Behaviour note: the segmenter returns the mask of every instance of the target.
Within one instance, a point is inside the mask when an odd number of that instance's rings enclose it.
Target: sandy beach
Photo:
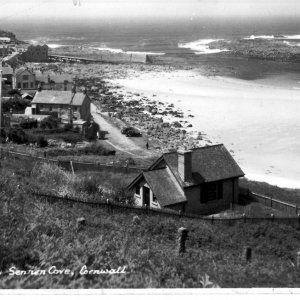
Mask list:
[[[153,100],[172,104],[184,112],[184,117],[193,125],[192,130],[204,132],[212,143],[224,143],[241,166],[247,177],[252,180],[263,181],[286,188],[300,188],[300,126],[299,122],[300,116],[299,100],[300,92],[298,88],[273,86],[253,81],[249,81],[220,77],[204,77],[194,70],[181,70],[168,72],[134,72],[128,77],[109,81],[114,85],[118,85],[122,87],[119,91],[125,94],[129,92],[139,94]],[[191,113],[195,118],[186,118]]]

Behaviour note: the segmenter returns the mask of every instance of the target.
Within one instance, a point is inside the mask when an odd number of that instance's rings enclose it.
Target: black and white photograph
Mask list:
[[[300,0],[294,0],[4,0],[0,0],[0,294],[42,290],[71,292],[92,290],[96,293],[141,294],[165,293],[185,295],[189,294],[262,291],[272,294],[278,289],[299,294],[300,282]]]

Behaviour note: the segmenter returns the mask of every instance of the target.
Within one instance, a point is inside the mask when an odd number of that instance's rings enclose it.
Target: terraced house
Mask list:
[[[16,84],[16,88],[23,90],[35,90],[36,86],[36,81],[34,72],[30,69],[23,67],[16,71],[16,80],[15,78]]]
[[[223,144],[208,146],[186,151],[176,151],[163,154],[160,158],[145,171],[141,172],[137,178],[127,188],[134,192],[135,201],[138,206],[146,206],[154,208],[166,208],[193,214],[210,214],[219,212],[228,208],[234,203],[238,202],[239,192],[239,178],[245,175]]]
[[[62,123],[70,123],[83,128],[90,120],[91,115],[90,110],[90,99],[87,94],[86,91],[82,92],[76,92],[76,88],[74,86],[72,90],[73,91],[41,90],[39,89],[31,103],[32,114],[43,115],[54,115],[60,119]]]

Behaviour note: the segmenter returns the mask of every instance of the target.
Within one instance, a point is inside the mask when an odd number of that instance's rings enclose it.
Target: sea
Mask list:
[[[267,43],[275,40],[286,45],[300,50],[300,20],[295,18],[282,18],[248,19],[242,18],[228,19],[218,19],[211,17],[199,19],[181,19],[175,20],[147,19],[121,21],[115,20],[94,20],[78,24],[76,20],[57,23],[47,21],[14,23],[4,29],[15,32],[18,39],[34,44],[46,43],[52,49],[68,46],[89,47],[100,51],[117,52],[141,52],[166,57],[166,61],[171,64],[185,65],[191,68],[200,68],[209,75],[214,75],[235,80],[285,88],[293,92],[293,97],[289,98],[289,94],[281,100],[276,97],[276,107],[285,107],[279,111],[272,106],[270,96],[267,103],[263,103],[263,99],[255,99],[252,105],[259,105],[253,118],[253,126],[250,115],[246,116],[250,121],[245,125],[236,123],[230,130],[221,131],[225,143],[230,144],[234,150],[241,150],[241,160],[246,159],[253,162],[251,168],[241,162],[244,172],[255,173],[252,179],[256,179],[289,188],[300,188],[300,62],[283,62],[241,57],[229,53],[220,49],[209,49],[209,43],[213,41],[222,40],[230,41],[238,39],[242,42],[252,40],[261,39]],[[271,111],[271,118],[266,126],[262,112],[263,109]],[[254,163],[263,160],[268,160],[269,171],[259,165]],[[212,126],[222,126],[222,116],[220,116],[220,122],[216,121]],[[295,104],[295,95],[299,91],[299,105]],[[200,111],[194,115],[199,117],[198,125],[202,123]],[[237,101],[252,101],[242,97]],[[197,109],[197,105],[193,105],[193,109]]]

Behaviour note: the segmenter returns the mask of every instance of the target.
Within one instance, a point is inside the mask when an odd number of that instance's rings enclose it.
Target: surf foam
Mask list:
[[[198,55],[201,54],[210,54],[224,52],[230,50],[224,49],[211,49],[209,48],[209,44],[216,41],[220,41],[224,39],[201,39],[196,41],[187,43],[179,43],[178,46],[180,48],[187,48],[192,50],[196,52],[194,53]]]

